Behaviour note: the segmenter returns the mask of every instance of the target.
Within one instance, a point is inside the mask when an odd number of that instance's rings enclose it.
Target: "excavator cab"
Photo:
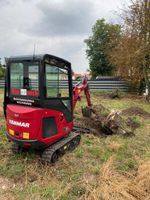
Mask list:
[[[4,98],[4,112],[6,119],[7,131],[7,135],[8,139],[12,141],[19,147],[25,147],[44,148],[59,141],[62,137],[63,138],[68,135],[72,131],[73,125],[73,106],[72,102],[73,96],[72,79],[72,75],[71,64],[67,61],[63,59],[50,55],[47,54],[43,55],[28,56],[16,57],[10,57],[7,62],[6,71],[5,91]]]

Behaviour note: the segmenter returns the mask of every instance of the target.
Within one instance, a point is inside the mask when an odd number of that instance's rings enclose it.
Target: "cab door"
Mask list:
[[[61,67],[58,65],[45,62],[44,66],[45,78],[45,90],[44,107],[52,109],[59,111],[63,113],[65,117],[67,122],[72,122],[73,115],[72,110],[72,86],[71,71],[67,66]]]

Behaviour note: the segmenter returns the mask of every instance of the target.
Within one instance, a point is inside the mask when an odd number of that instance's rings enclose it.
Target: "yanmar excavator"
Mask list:
[[[77,101],[81,99],[80,93],[84,91],[87,101],[88,106],[91,107],[90,95],[89,93],[87,80],[85,77],[83,81],[74,86],[72,84],[72,73],[71,64],[65,60],[49,54],[42,55],[29,56],[15,57],[10,57],[7,61],[4,100],[4,112],[6,119],[7,130],[6,133],[9,141],[12,141],[12,150],[15,154],[27,148],[40,149],[42,152],[42,161],[50,163],[55,161],[67,151],[73,150],[80,144],[80,134],[73,124],[73,114]],[[64,81],[65,81],[65,85],[63,86]]]

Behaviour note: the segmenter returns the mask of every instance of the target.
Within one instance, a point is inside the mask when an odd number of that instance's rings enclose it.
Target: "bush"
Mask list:
[[[5,69],[1,64],[0,66],[0,79],[4,78],[5,76]]]

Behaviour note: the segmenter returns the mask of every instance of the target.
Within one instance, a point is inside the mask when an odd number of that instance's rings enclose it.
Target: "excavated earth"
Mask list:
[[[113,134],[116,132],[117,135],[119,132],[117,128],[118,127],[126,131],[127,133],[127,135],[134,135],[134,131],[138,128],[139,128],[140,124],[134,120],[133,116],[139,116],[146,119],[150,117],[150,113],[147,112],[142,109],[143,108],[137,107],[131,107],[123,110],[111,111],[103,106],[104,105],[98,104],[100,105],[94,105],[92,108],[92,116],[87,117],[87,115],[85,118],[85,114],[83,117],[75,117],[75,124],[76,122],[79,126],[90,129],[93,134],[98,135],[104,135]],[[108,121],[108,119],[111,114],[112,116],[110,121]],[[106,128],[103,128],[104,122],[105,124],[107,120],[108,122],[104,127]],[[110,130],[107,133],[107,125]],[[112,115],[113,111],[115,114],[116,115]],[[112,128],[112,132],[110,131]]]
[[[149,113],[145,111],[141,108],[137,107],[132,107],[122,110],[122,115],[126,115],[135,116],[133,115],[138,116],[145,118],[149,118],[150,117],[150,113]]]

